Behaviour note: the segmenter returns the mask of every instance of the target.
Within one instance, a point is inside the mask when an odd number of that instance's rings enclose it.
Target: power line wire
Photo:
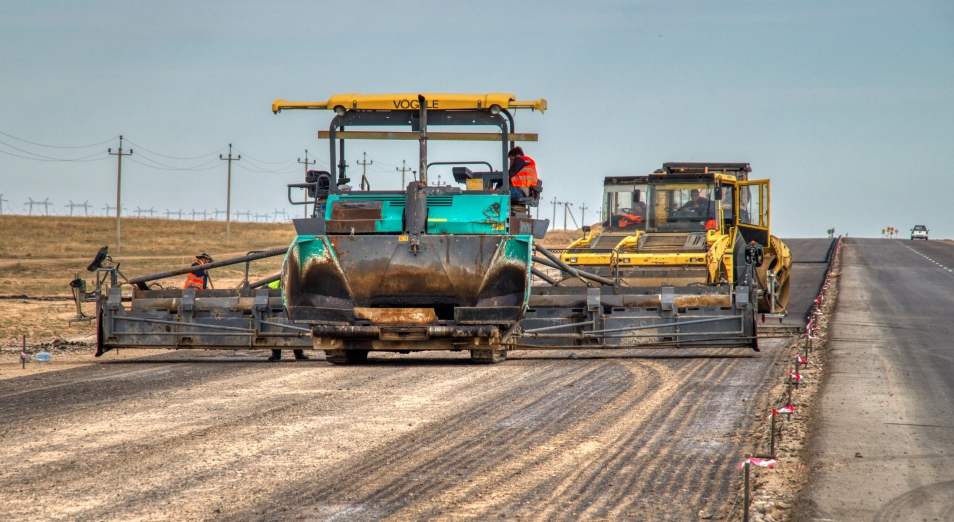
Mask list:
[[[246,157],[252,160],[260,163],[273,164],[281,164],[288,163],[296,161],[296,159],[286,160],[274,162],[263,160],[248,156],[247,153],[237,148],[234,149],[243,155],[243,157]]]
[[[199,156],[191,157],[181,157],[165,155],[160,153],[155,152],[145,148],[140,145],[133,142],[127,139],[126,141],[141,150],[154,155],[169,159],[186,160],[192,160],[205,158],[211,156],[218,154],[222,150],[224,150],[224,147],[220,148],[210,153]]]
[[[299,167],[297,165],[275,170],[265,170],[253,165],[251,166],[255,168],[251,168],[247,165],[236,164],[237,167],[251,172],[258,173],[270,174],[275,173],[290,173],[299,171]],[[243,156],[243,160],[246,158]]]
[[[198,171],[211,170],[219,167],[217,164],[209,167],[201,168],[194,167],[188,168],[184,168],[165,166],[157,166],[144,163],[131,158],[126,161],[128,161],[150,168],[159,170],[178,171]]]
[[[260,164],[254,160],[250,160],[250,164],[251,164],[260,169],[267,170],[275,167],[272,167]],[[274,165],[290,165],[298,162],[295,160],[292,160],[284,162],[271,164]],[[287,167],[276,167],[280,169]],[[243,159],[247,158],[243,155]]]
[[[112,142],[115,138],[111,138],[107,140],[94,144],[81,146],[62,146],[48,145],[30,141],[15,136],[4,132],[0,131],[0,135],[1,134],[22,142],[37,146],[52,148],[65,149],[71,149],[90,148],[99,146],[108,143]]]
[[[73,162],[96,161],[107,159],[109,157],[104,157],[94,158],[90,156],[82,158],[68,159],[61,159],[45,157],[41,156],[37,157],[24,156],[6,151],[0,149],[0,153],[29,160],[53,162]],[[27,151],[21,151],[30,154],[34,154]],[[95,155],[99,155],[102,153],[98,153]]]
[[[186,167],[178,167],[165,164],[148,157],[149,156],[140,156],[144,159],[160,166],[168,169],[179,170],[206,170],[201,168],[202,167],[215,163],[217,164],[217,160],[214,158],[210,160],[200,164]]]

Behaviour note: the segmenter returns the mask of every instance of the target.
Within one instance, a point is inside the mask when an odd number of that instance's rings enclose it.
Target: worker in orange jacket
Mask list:
[[[537,185],[538,178],[535,161],[530,157],[525,155],[521,147],[517,146],[511,149],[508,154],[510,165],[508,173],[510,180],[510,193],[512,198],[518,198],[529,197],[531,194],[531,189]]]
[[[183,288],[185,289],[192,288],[196,290],[203,290],[210,287],[214,289],[209,276],[205,270],[199,270],[188,274]],[[212,258],[208,253],[204,252],[196,256],[196,261],[192,263],[192,267],[210,263],[214,260]]]

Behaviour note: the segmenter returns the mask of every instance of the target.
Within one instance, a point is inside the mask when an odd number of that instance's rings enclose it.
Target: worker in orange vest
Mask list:
[[[518,198],[529,197],[531,194],[531,189],[537,185],[538,178],[537,174],[535,161],[531,158],[525,155],[521,147],[517,146],[511,149],[508,154],[510,165],[508,173],[510,178],[510,193],[512,198]]]
[[[210,277],[205,270],[199,270],[188,274],[183,288],[185,289],[192,288],[196,290],[203,290],[209,287],[214,288],[212,286]],[[212,258],[208,253],[204,252],[196,256],[196,261],[192,263],[191,267],[193,267],[213,262]]]

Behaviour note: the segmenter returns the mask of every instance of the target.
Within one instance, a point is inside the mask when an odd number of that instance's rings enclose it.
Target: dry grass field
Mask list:
[[[225,223],[133,218],[122,219],[122,247],[120,252],[115,252],[115,220],[111,218],[49,217],[5,215],[0,218],[0,347],[11,347],[20,343],[24,334],[30,346],[59,339],[78,341],[93,341],[93,330],[86,325],[68,326],[67,319],[75,315],[75,305],[69,300],[37,300],[42,298],[71,296],[69,282],[77,276],[90,281],[94,276],[85,269],[101,246],[109,244],[112,258],[120,264],[120,270],[127,278],[189,266],[197,254],[206,251],[217,260],[243,255],[249,251],[286,247],[294,236],[292,224],[270,223],[231,223],[231,242],[225,241]],[[217,289],[235,287],[244,277],[244,265],[211,270],[210,274]],[[253,281],[279,272],[282,258],[276,257],[252,262],[249,276]],[[164,286],[177,287],[183,283],[184,275],[159,282]]]
[[[75,305],[67,298],[71,296],[69,282],[78,276],[89,281],[94,277],[86,268],[100,247],[108,244],[112,258],[120,264],[120,271],[128,278],[190,266],[196,254],[206,251],[217,260],[244,255],[250,251],[286,247],[295,236],[292,224],[270,223],[231,223],[231,242],[225,242],[225,222],[129,218],[122,219],[122,247],[120,252],[115,252],[115,219],[96,217],[58,217],[2,215],[0,221],[0,348],[16,346],[27,334],[28,344],[49,343],[56,339],[86,342],[93,340],[93,330],[86,325],[68,326],[67,320],[75,314]],[[234,288],[244,279],[244,265],[213,269],[210,274],[216,288]],[[278,273],[283,258],[275,257],[252,262],[249,275],[252,281]],[[543,245],[554,248],[562,247],[583,234],[579,231],[560,231],[549,233]],[[158,282],[165,287],[179,287],[184,281],[184,275]],[[38,298],[61,297],[61,300],[38,300]]]
[[[109,245],[112,258],[121,264],[120,269],[128,278],[190,265],[196,254],[207,251],[217,260],[243,255],[249,251],[286,247],[294,236],[292,224],[268,223],[231,223],[231,242],[225,241],[225,223],[136,218],[127,218],[122,220],[122,249],[117,253],[115,247],[115,220],[111,218],[0,216],[0,296],[19,295],[35,296],[70,295],[68,284],[78,271],[87,280],[90,275],[85,269],[101,246]],[[222,268],[212,271],[213,283],[221,282],[223,288],[239,283],[245,274],[239,268]],[[278,270],[282,259],[275,258],[252,263],[255,275],[269,275]],[[171,285],[180,284],[185,277],[181,276],[174,281],[166,281]]]

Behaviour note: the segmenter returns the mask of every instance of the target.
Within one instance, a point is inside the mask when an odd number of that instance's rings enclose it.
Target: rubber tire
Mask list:
[[[333,364],[344,365],[348,365],[361,364],[366,362],[368,358],[369,350],[325,350],[325,357],[327,361]]]
[[[496,364],[505,361],[507,357],[507,350],[474,350],[470,350],[471,356],[471,361],[477,364]]]

